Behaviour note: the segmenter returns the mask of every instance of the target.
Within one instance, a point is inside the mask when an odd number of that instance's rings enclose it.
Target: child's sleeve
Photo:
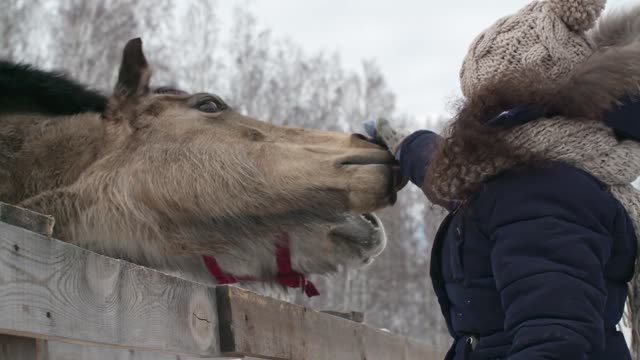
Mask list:
[[[404,139],[395,156],[400,162],[402,174],[417,186],[422,188],[424,184],[426,170],[432,158],[439,135],[429,130],[420,130],[413,133]]]
[[[414,184],[422,189],[426,196],[427,195],[425,180],[427,168],[431,162],[437,143],[441,138],[438,134],[428,130],[419,130],[406,137],[402,142],[396,154],[396,158],[399,162],[402,175],[407,178]],[[456,203],[448,203],[438,200],[430,199],[431,201],[440,205],[451,211],[456,207]]]

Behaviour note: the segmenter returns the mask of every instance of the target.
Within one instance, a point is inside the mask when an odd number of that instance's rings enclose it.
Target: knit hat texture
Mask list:
[[[568,75],[575,66],[585,60],[593,51],[594,45],[587,39],[586,32],[593,27],[605,6],[606,0],[547,0],[530,3],[514,15],[503,17],[482,33],[473,41],[465,58],[460,73],[461,87],[464,95],[469,98],[479,89],[490,81],[494,81],[504,76],[517,80],[518,74],[527,74],[529,79],[534,72],[542,81],[556,81]]]

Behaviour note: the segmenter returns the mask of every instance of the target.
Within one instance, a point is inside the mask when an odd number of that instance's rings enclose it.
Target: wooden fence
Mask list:
[[[150,360],[212,358],[236,358],[346,360],[392,360],[443,359],[443,354],[432,347],[337,316],[266,297],[234,287],[211,287],[173,277],[154,270],[97,254],[50,237],[53,226],[52,218],[0,203],[0,360]]]

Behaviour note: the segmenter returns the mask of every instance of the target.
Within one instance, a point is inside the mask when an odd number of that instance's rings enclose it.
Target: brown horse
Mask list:
[[[188,94],[176,91],[149,91],[151,73],[138,38],[126,44],[116,86],[103,111],[67,116],[55,116],[0,109],[0,200],[55,216],[55,237],[100,253],[168,271],[180,272],[186,277],[201,281],[212,281],[200,256],[214,256],[224,273],[274,280],[278,271],[276,251],[283,234],[288,234],[288,249],[294,271],[304,274],[332,272],[341,266],[360,266],[369,262],[382,251],[386,243],[383,228],[374,215],[362,215],[393,203],[395,195],[391,165],[393,160],[387,151],[357,135],[276,126],[241,115],[229,107],[220,97],[207,93]]]

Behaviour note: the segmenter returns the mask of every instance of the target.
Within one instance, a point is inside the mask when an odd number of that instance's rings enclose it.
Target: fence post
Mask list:
[[[45,340],[0,334],[0,360],[47,360],[46,351]],[[54,221],[52,217],[41,214],[0,202],[0,221],[38,233],[45,236],[52,236]]]

